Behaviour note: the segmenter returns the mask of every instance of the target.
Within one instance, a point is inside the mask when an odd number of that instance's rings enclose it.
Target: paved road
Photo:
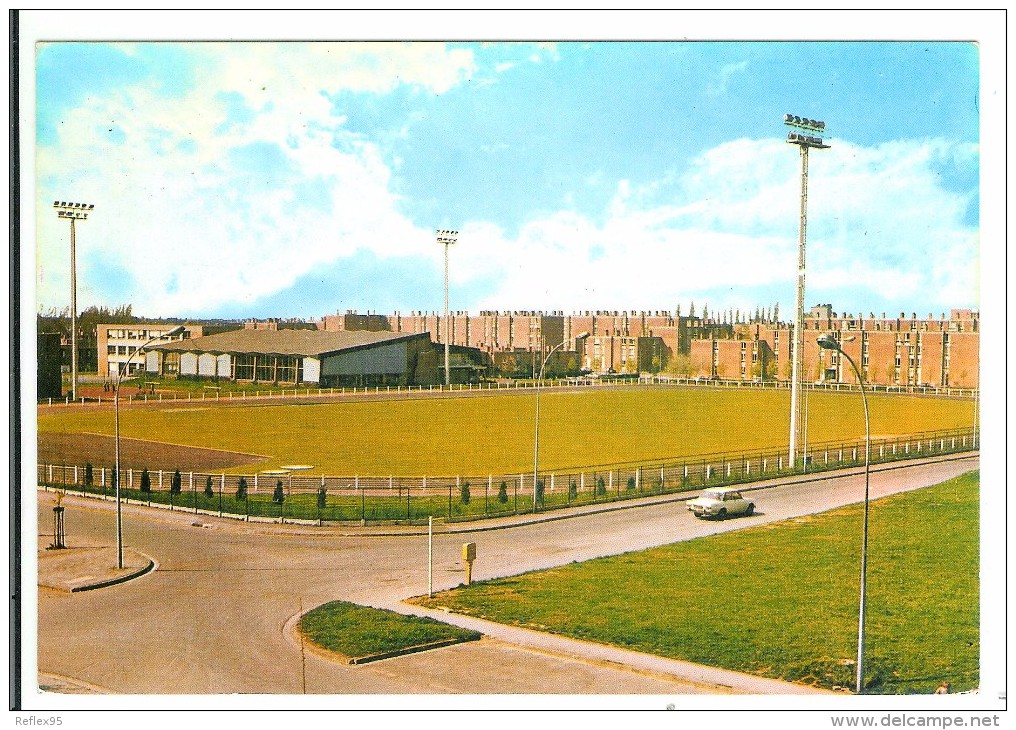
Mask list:
[[[427,541],[424,535],[351,536],[328,530],[251,525],[224,520],[182,514],[127,507],[124,512],[125,545],[156,560],[156,570],[119,586],[75,594],[39,589],[39,669],[57,685],[97,688],[116,693],[327,693],[331,694],[518,693],[655,694],[780,691],[778,686],[739,684],[697,667],[632,653],[601,655],[597,646],[484,624],[485,640],[356,667],[302,654],[286,628],[299,613],[335,598],[419,613],[399,603],[403,598],[427,593]],[[752,492],[760,511],[752,518],[713,523],[694,520],[678,501],[488,531],[434,535],[434,590],[452,587],[465,580],[459,552],[463,541],[477,542],[476,580],[525,572],[812,513],[863,499],[863,477],[851,474]],[[874,471],[871,478],[872,497],[930,485],[978,467],[976,457]],[[92,501],[65,500],[68,545],[110,542],[114,533],[113,511]],[[39,499],[40,532],[50,528],[52,497],[42,494]],[[466,618],[445,616],[450,622],[477,625]]]

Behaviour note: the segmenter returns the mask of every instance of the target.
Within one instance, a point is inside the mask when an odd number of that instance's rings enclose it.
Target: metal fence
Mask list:
[[[863,465],[865,442],[861,440],[809,444],[795,468],[788,464],[787,450],[721,453],[664,461],[603,465],[541,472],[534,491],[533,473],[405,477],[352,477],[254,473],[216,474],[159,470],[121,469],[120,496],[129,503],[251,520],[382,523],[419,523],[433,517],[450,521],[472,520],[615,501]],[[869,460],[874,464],[976,450],[980,444],[977,430],[969,429],[922,433],[903,437],[871,439]],[[38,464],[39,486],[111,499],[117,490],[114,469],[106,466]]]
[[[122,392],[120,399],[122,404],[210,401],[240,401],[269,399],[322,398],[351,395],[366,395],[399,397],[404,395],[454,393],[499,392],[534,389],[537,385],[534,380],[520,379],[467,384],[408,386],[373,386],[322,388],[309,387],[288,389],[221,391],[216,389],[188,392]],[[757,389],[786,390],[790,388],[789,381],[752,381],[713,379],[700,377],[647,376],[621,378],[613,377],[574,377],[543,380],[538,387],[542,389],[554,389],[650,386],[665,387],[701,387],[725,389]],[[978,389],[906,385],[868,385],[864,389],[871,393],[904,394],[973,399],[978,396]],[[80,398],[73,402],[68,395],[62,399],[45,398],[40,404],[51,406],[111,403],[114,398],[110,396],[95,398]],[[805,390],[855,392],[860,388],[855,383],[803,383]]]

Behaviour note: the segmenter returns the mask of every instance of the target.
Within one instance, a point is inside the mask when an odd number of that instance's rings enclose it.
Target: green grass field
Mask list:
[[[294,463],[314,465],[313,474],[399,475],[512,473],[532,470],[535,397],[503,393],[477,397],[437,398],[309,404],[236,405],[196,404],[191,407],[121,408],[122,437],[251,453],[269,457],[260,470]],[[540,465],[547,470],[643,460],[647,461],[738,450],[750,451],[782,447],[788,441],[789,395],[786,391],[689,389],[638,387],[589,389],[577,392],[545,392],[541,399]],[[870,396],[873,437],[968,427],[973,423],[973,401],[892,395]],[[863,412],[858,394],[820,392],[809,395],[809,442],[863,438]],[[114,434],[113,415],[109,409],[51,409],[39,408],[38,432]]]
[[[385,610],[366,607],[342,601],[333,601],[309,611],[300,619],[299,630],[310,641],[323,648],[352,659],[393,652],[401,652],[440,642],[461,642],[479,639],[481,635],[477,632],[452,626],[426,617],[408,616]]]
[[[496,621],[729,669],[825,687],[854,687],[862,505],[853,505],[825,513],[688,541],[659,548],[463,587],[414,602]],[[955,692],[979,686],[979,474],[974,472],[942,484],[874,501],[870,514],[866,670],[866,691],[884,694],[931,693],[942,680],[951,681]]]

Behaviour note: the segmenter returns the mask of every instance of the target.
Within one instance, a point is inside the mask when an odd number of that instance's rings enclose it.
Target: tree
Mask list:
[[[277,504],[281,505],[284,500],[284,488],[282,480],[278,480],[274,490],[273,495],[272,501]]]
[[[535,495],[535,499],[537,504],[542,505],[544,501],[544,493],[545,485],[544,480],[538,480],[536,486]]]
[[[602,476],[597,478],[595,485],[595,494],[599,496],[603,496],[606,492],[606,488],[605,481]]]
[[[182,479],[180,471],[177,469],[174,473],[171,480],[171,494],[176,495],[181,494],[182,484]]]
[[[140,491],[144,493],[150,493],[151,489],[151,481],[149,473],[147,469],[148,468],[144,468],[141,475],[140,484]]]
[[[207,475],[204,492],[205,496],[210,499],[214,497],[213,481],[211,475]]]
[[[318,509],[323,509],[326,507],[327,493],[326,488],[322,486],[319,489],[317,495],[317,505]]]
[[[571,480],[569,484],[569,489],[568,491],[569,499],[573,500],[577,498],[577,485],[575,481]]]
[[[470,494],[470,483],[467,481],[460,485],[460,500],[463,505],[469,505],[471,497]]]
[[[93,466],[90,462],[85,465],[84,483],[86,487],[91,487],[94,482],[94,477]]]
[[[505,505],[508,501],[507,486],[506,482],[502,481],[500,485],[497,497],[498,502]]]
[[[241,476],[239,479],[236,494],[236,499],[240,501],[245,501],[247,498],[247,482],[245,478]]]

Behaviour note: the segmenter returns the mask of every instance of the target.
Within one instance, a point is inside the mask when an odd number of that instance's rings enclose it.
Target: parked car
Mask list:
[[[754,503],[743,497],[739,490],[730,488],[715,488],[705,490],[696,498],[687,502],[687,509],[697,517],[722,519],[739,515],[753,515],[755,507]]]

